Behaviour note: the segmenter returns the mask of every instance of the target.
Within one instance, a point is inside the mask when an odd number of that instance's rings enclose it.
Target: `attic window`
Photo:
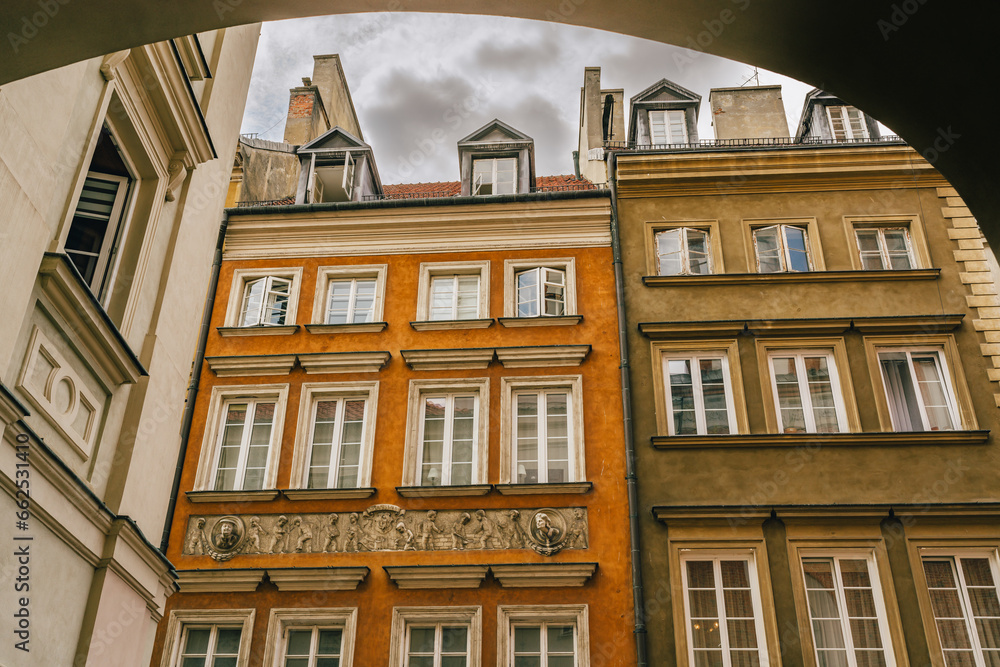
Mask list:
[[[343,157],[316,157],[313,162],[308,189],[308,203],[351,201],[353,199],[356,164],[350,152],[346,152]]]
[[[688,138],[686,118],[686,112],[682,110],[651,110],[649,116],[651,145],[684,144],[688,143]]]
[[[517,193],[517,157],[501,158],[477,159],[473,160],[473,176],[472,195],[489,195],[512,194]]]
[[[832,132],[836,141],[854,141],[868,139],[868,133],[864,115],[860,110],[852,106],[828,106],[827,110]]]

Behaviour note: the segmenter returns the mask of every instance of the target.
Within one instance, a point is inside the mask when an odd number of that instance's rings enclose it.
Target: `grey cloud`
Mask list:
[[[527,79],[533,79],[541,70],[552,66],[553,62],[557,60],[561,52],[560,46],[555,39],[545,39],[536,43],[520,42],[508,44],[498,44],[491,40],[483,42],[472,55],[472,63],[480,69],[506,71],[522,75]]]

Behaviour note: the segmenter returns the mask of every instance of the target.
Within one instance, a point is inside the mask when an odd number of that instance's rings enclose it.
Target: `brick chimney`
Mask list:
[[[790,137],[783,104],[780,85],[768,86],[721,88],[711,90],[709,99],[716,140]]]
[[[290,89],[289,105],[284,134],[284,143],[296,145],[303,145],[330,129],[330,124],[318,89],[307,76],[303,81],[303,86]]]

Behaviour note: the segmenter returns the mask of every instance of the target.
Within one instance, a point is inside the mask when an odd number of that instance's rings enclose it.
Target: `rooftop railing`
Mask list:
[[[629,141],[604,141],[604,148],[608,150],[625,151],[645,151],[668,150],[674,151],[722,149],[727,148],[766,148],[834,145],[841,146],[875,144],[901,144],[906,143],[899,136],[887,135],[877,138],[872,137],[863,139],[842,140],[811,138],[797,139],[789,137],[712,140],[701,140],[697,142],[661,144],[640,144]]]
[[[363,195],[362,201],[399,200],[433,198],[447,198],[461,196],[451,191],[420,191],[373,194]],[[547,186],[537,186],[529,189],[529,193],[561,192],[570,191],[604,190],[606,186],[591,183],[587,181]],[[475,195],[487,198],[494,195]]]

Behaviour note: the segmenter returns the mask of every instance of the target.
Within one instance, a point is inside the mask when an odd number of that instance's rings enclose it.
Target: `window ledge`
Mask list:
[[[180,592],[188,593],[217,592],[254,592],[265,574],[265,569],[231,569],[211,569],[177,570],[177,581]]]
[[[651,438],[652,447],[659,449],[749,448],[766,447],[800,447],[804,445],[884,446],[949,445],[964,445],[983,444],[987,442],[990,430],[967,430],[963,431],[894,432],[836,433],[784,433],[780,434],[657,436]]]
[[[449,497],[472,496],[482,496],[488,494],[493,487],[489,484],[479,484],[477,485],[457,485],[435,486],[400,486],[396,487],[396,491],[400,496],[409,498],[430,497]]]
[[[399,351],[405,362],[415,371],[451,370],[470,369],[484,369],[488,367],[494,356],[494,348],[463,348],[459,349],[441,349],[403,350]]]
[[[582,587],[593,575],[597,568],[598,564],[593,562],[587,563],[532,563],[500,564],[490,565],[491,572],[503,588],[550,587]]]
[[[591,345],[564,345],[505,347],[496,349],[497,358],[504,368],[563,367],[568,366],[580,366],[591,350]]]
[[[532,317],[502,317],[497,320],[503,327],[525,327],[548,326],[570,326],[579,324],[583,319],[583,315],[564,315],[566,316]]]
[[[359,351],[355,352],[312,353],[297,355],[299,363],[307,374],[349,373],[370,372],[379,372],[389,361],[392,355],[387,351]]]
[[[258,336],[265,335],[291,335],[296,333],[300,327],[297,325],[285,325],[283,326],[263,326],[241,327],[218,327],[217,331],[221,337],[226,337]]]
[[[269,580],[281,591],[356,590],[358,586],[366,577],[371,570],[366,566],[332,566],[312,568],[302,567],[267,569]]]
[[[254,355],[252,356],[230,356],[206,357],[205,360],[218,377],[262,376],[273,375],[289,375],[296,361],[295,355]]]
[[[326,500],[359,499],[369,498],[376,493],[376,489],[371,487],[354,488],[318,489],[282,489],[280,493],[290,500]]]
[[[332,324],[310,324],[304,325],[310,334],[328,334],[351,333],[373,333],[383,331],[387,326],[387,322],[372,322],[368,323]]]
[[[638,324],[639,332],[651,339],[687,338],[693,335],[731,337],[744,333],[755,335],[768,334],[841,334],[851,330],[866,334],[918,332],[923,334],[952,331],[962,324],[964,314],[942,314],[938,315],[922,315],[877,317],[805,318],[765,320],[735,320],[668,322],[643,322]]]
[[[420,331],[449,330],[468,329],[482,329],[490,327],[495,321],[491,318],[484,319],[452,320],[416,321],[410,322],[411,327],[415,330]]]
[[[488,565],[421,565],[419,566],[383,566],[383,569],[399,589],[454,589],[458,588],[469,589],[479,588],[487,573]]]
[[[582,482],[552,483],[518,484],[501,484],[494,487],[502,495],[538,495],[561,494],[585,494],[592,489],[594,483],[587,481]]]
[[[642,283],[648,287],[672,287],[702,285],[734,285],[782,283],[843,282],[874,282],[920,280],[933,280],[939,278],[940,268],[926,269],[871,271],[861,270],[839,271],[812,271],[808,272],[719,274],[668,276],[642,276]]]
[[[269,490],[249,491],[214,491],[210,490],[202,491],[189,491],[185,493],[190,502],[201,503],[212,503],[217,502],[221,503],[238,502],[264,502],[273,500],[277,498],[280,492],[276,489]]]

